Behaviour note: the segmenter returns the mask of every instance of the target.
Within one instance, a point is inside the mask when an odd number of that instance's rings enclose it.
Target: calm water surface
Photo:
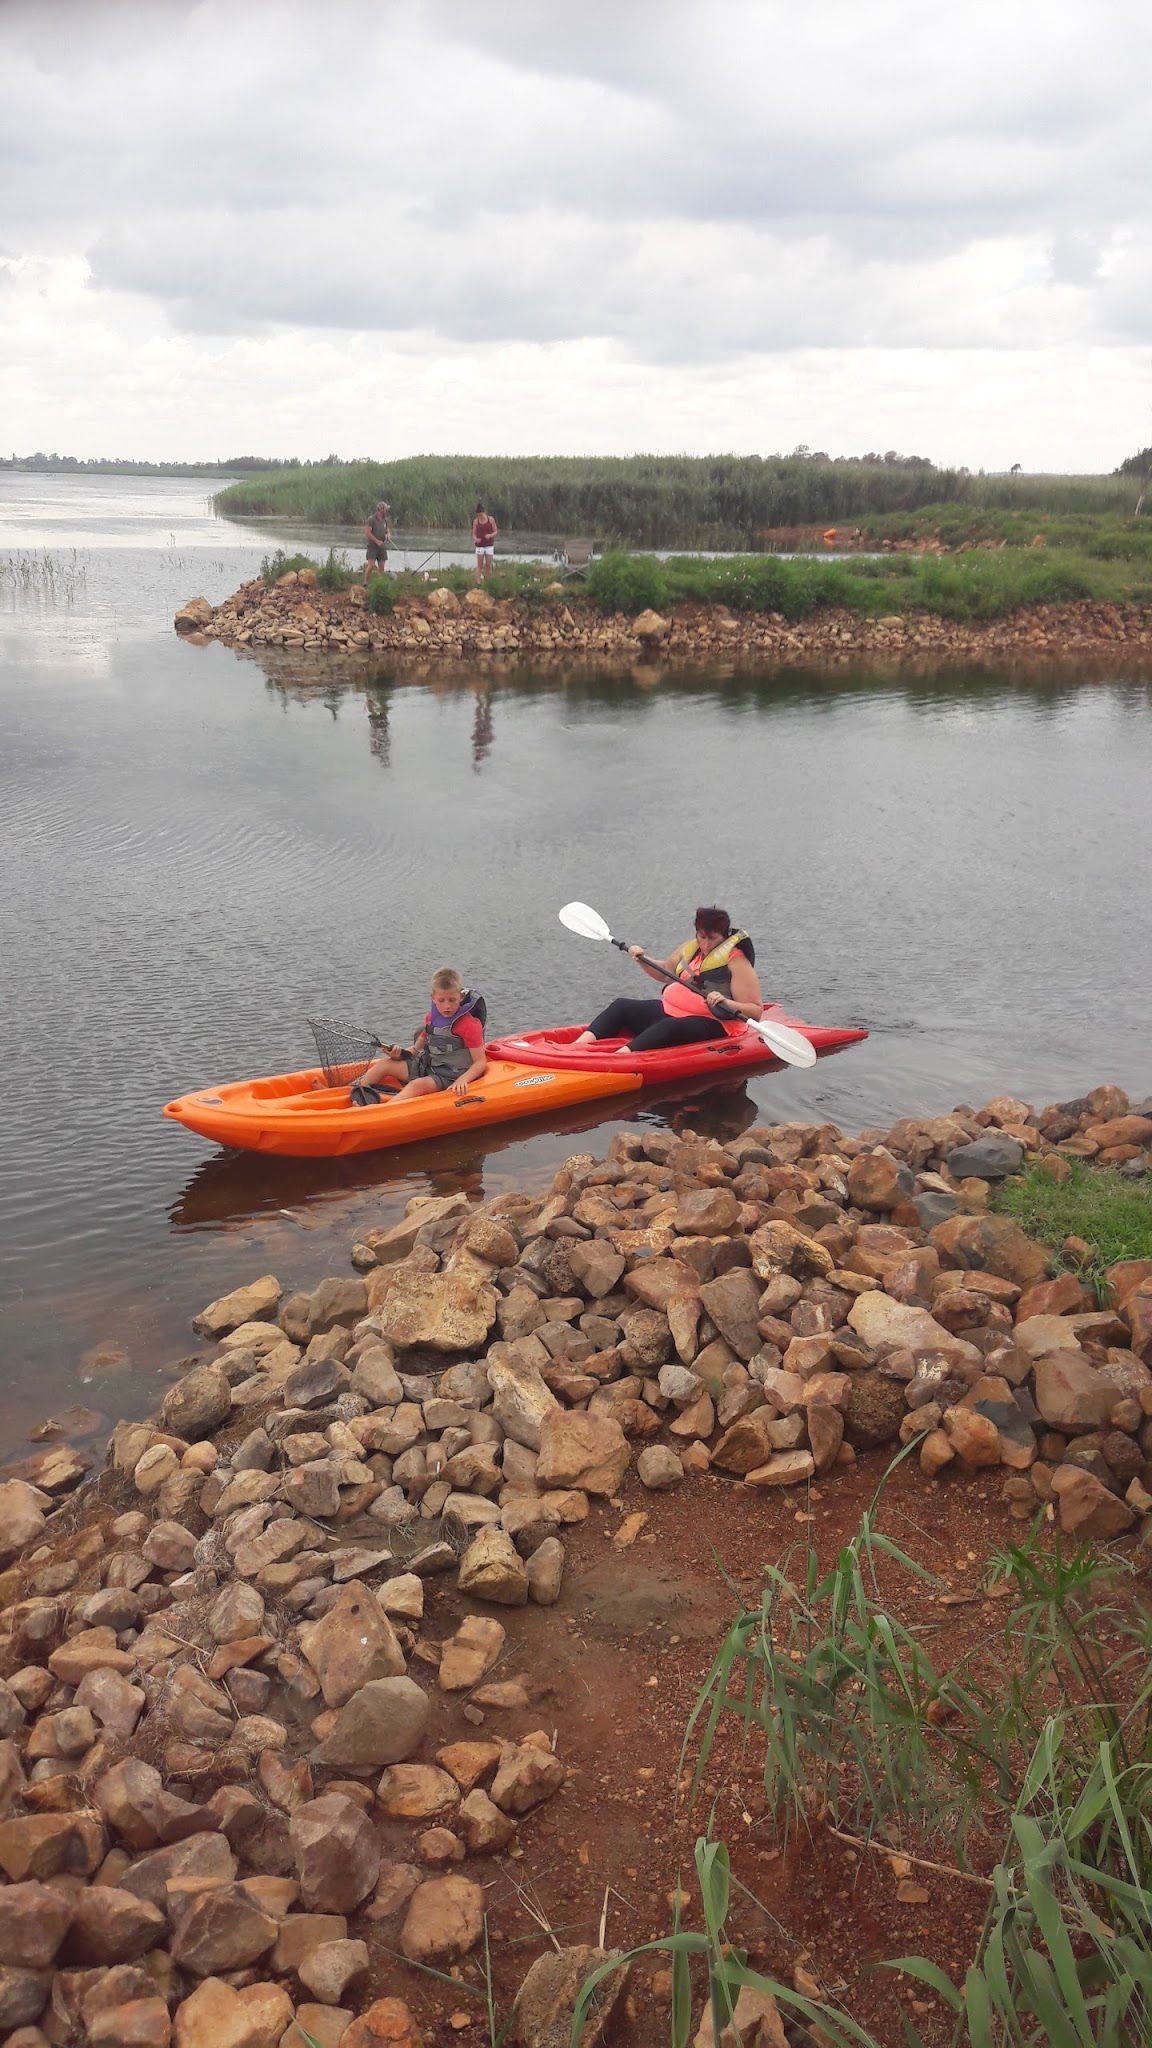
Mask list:
[[[386,665],[351,671],[182,644],[170,628],[176,604],[198,593],[218,601],[291,533],[215,521],[203,482],[31,477],[0,473],[0,940],[8,1075],[0,1163],[1,1446],[18,1452],[30,1422],[79,1402],[99,1417],[142,1411],[155,1400],[165,1366],[193,1348],[188,1318],[211,1296],[269,1268],[289,1287],[341,1270],[356,1232],[397,1215],[414,1192],[539,1185],[562,1157],[642,1115],[732,1133],[759,1118],[819,1115],[856,1127],[1009,1089],[1044,1102],[1111,1078],[1143,1097],[1152,1087],[1146,1016],[1152,918],[1148,885],[1152,696],[1146,678],[1029,684],[981,673],[900,685],[871,674],[676,679],[584,674],[414,684]],[[430,968],[451,961],[487,991],[494,1030],[584,1017],[611,994],[644,988],[625,961],[567,936],[554,914],[573,895],[595,903],[619,931],[662,951],[687,933],[698,900],[724,901],[756,937],[765,986],[814,1020],[863,1022],[873,1038],[804,1075],[771,1071],[736,1090],[510,1129],[341,1163],[271,1162],[217,1151],[159,1117],[165,1099],[201,1084],[309,1062],[308,1013],[367,1021],[388,1038],[412,1030]]]

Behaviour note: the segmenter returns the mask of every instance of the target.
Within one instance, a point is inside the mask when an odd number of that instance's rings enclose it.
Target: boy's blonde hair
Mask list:
[[[438,969],[433,975],[431,986],[435,989],[445,990],[452,989],[458,989],[462,987],[462,979],[460,974],[456,969],[449,967]]]

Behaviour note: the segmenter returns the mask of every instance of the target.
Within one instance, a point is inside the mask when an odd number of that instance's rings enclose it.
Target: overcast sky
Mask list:
[[[799,443],[840,455],[890,447],[972,467],[1104,470],[1152,439],[1152,153],[1149,149],[1152,9],[1142,0],[976,0],[945,10],[921,0],[572,0],[305,0],[0,0],[0,449],[187,459],[251,452],[306,456],[446,452],[787,451]]]

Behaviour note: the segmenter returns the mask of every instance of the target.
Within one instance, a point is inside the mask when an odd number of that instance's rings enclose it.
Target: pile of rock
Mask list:
[[[175,613],[175,630],[199,643],[217,640],[235,648],[279,648],[341,655],[403,650],[450,661],[482,655],[587,658],[653,655],[672,662],[775,659],[835,666],[853,660],[883,657],[896,664],[959,661],[991,657],[1045,661],[1084,652],[1146,651],[1152,641],[1152,608],[1145,604],[1080,603],[1023,608],[998,620],[961,622],[913,612],[875,618],[831,607],[796,622],[778,613],[734,612],[724,605],[689,603],[658,612],[604,615],[565,584],[549,585],[533,603],[494,599],[479,588],[460,597],[440,586],[417,598],[400,598],[389,615],[368,612],[361,587],[332,593],[317,589],[313,571],[289,572],[270,588],[256,578],[215,608],[203,596],[189,600]]]
[[[1118,1537],[1152,1514],[1152,1259],[1112,1267],[1102,1309],[1073,1269],[1049,1278],[1049,1255],[989,1204],[990,1185],[1034,1159],[1059,1178],[1077,1157],[1148,1171],[1152,1108],[1104,1088],[1038,1112],[1011,1098],[848,1138],[834,1126],[791,1123],[756,1129],[728,1145],[653,1129],[617,1135],[606,1159],[570,1158],[545,1197],[414,1200],[403,1222],[353,1247],[354,1273],[289,1296],[268,1275],[207,1306],[195,1323],[209,1350],[170,1388],[157,1421],[118,1426],[106,1475],[72,1506],[23,1479],[0,1493],[0,2025],[21,2048],[68,2042],[249,2048],[414,2039],[407,2008],[379,1991],[379,1940],[416,1962],[450,1965],[482,1937],[485,1857],[518,1852],[517,1830],[567,1776],[545,1730],[501,1737],[489,1719],[530,1707],[523,1682],[497,1673],[508,1637],[496,1613],[468,1612],[445,1641],[425,1630],[425,1589],[448,1581],[485,1610],[554,1603],[564,1583],[564,1531],[635,1473],[653,1491],[705,1474],[741,1482],[749,1496],[833,1474],[866,1450],[914,1442],[924,1475],[1002,1467],[1011,1512],[1027,1518],[1043,1506],[1072,1534]],[[449,1706],[465,1725],[446,1741],[431,1732]]]

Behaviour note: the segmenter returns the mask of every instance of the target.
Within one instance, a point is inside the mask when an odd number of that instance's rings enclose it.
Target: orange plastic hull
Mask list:
[[[163,1115],[222,1146],[291,1157],[332,1157],[383,1149],[637,1090],[642,1083],[637,1073],[564,1071],[492,1060],[483,1079],[463,1097],[450,1091],[366,1108],[351,1106],[347,1088],[329,1088],[320,1069],[240,1082],[185,1095],[165,1105]]]

